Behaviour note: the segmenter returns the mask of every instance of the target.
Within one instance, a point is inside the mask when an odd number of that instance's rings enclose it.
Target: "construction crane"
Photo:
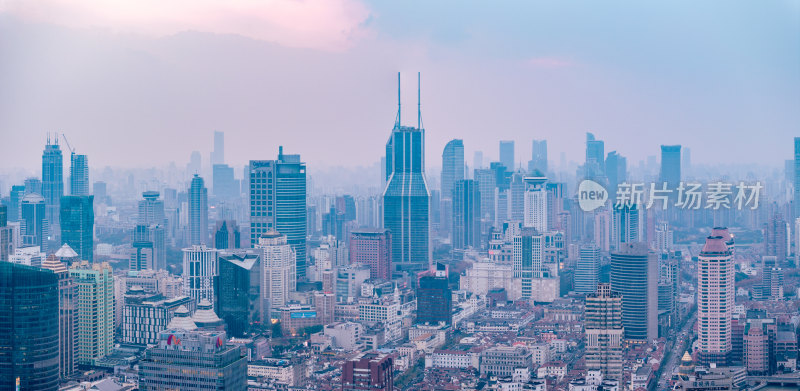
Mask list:
[[[66,144],[70,152],[73,154],[75,153],[75,149],[71,147],[65,135],[65,134],[62,133],[61,135],[65,141]]]

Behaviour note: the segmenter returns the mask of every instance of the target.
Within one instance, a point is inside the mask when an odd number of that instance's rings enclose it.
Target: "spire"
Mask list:
[[[418,72],[418,126],[418,130],[422,130],[421,113],[421,74],[422,73]]]
[[[398,110],[396,118],[395,128],[399,128],[401,124],[401,87],[400,72],[398,72]]]

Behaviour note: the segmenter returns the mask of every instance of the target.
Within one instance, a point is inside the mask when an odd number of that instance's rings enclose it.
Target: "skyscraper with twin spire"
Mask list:
[[[383,193],[383,217],[384,227],[392,232],[392,263],[398,271],[419,271],[428,269],[430,260],[429,223],[429,208],[430,194],[424,172],[425,141],[425,131],[422,125],[419,98],[419,73],[418,77],[418,124],[416,128],[401,125],[400,83],[400,75],[398,72],[398,111],[395,123],[386,146],[386,187]]]

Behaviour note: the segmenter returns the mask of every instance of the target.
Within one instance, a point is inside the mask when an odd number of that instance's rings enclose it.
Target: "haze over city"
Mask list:
[[[231,165],[242,166],[250,159],[274,153],[278,144],[303,155],[312,170],[328,166],[356,167],[377,163],[396,112],[395,71],[405,71],[404,116],[411,125],[416,119],[415,71],[423,72],[422,100],[429,166],[436,167],[439,153],[449,138],[464,138],[467,156],[479,149],[495,159],[497,139],[517,140],[517,156],[529,156],[529,138],[548,138],[553,161],[564,151],[568,160],[581,161],[583,133],[591,130],[635,163],[657,153],[658,144],[691,145],[696,164],[763,164],[777,168],[792,151],[781,141],[796,134],[800,116],[800,35],[798,2],[752,2],[640,4],[605,2],[575,8],[561,2],[513,2],[486,7],[473,3],[451,2],[370,2],[338,0],[297,2],[169,2],[145,1],[132,4],[96,1],[5,1],[0,6],[0,125],[7,142],[0,144],[0,167],[37,168],[36,155],[46,132],[64,132],[79,150],[92,156],[95,167],[142,167],[186,163],[192,150],[208,151],[211,146],[207,134],[215,130],[226,132]]]
[[[514,1],[488,4],[460,1],[294,0],[0,0],[0,390],[50,391],[798,391],[800,385],[800,1],[624,2]]]

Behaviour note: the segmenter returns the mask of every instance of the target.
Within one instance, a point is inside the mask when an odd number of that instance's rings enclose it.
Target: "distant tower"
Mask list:
[[[421,118],[418,110],[418,128],[401,126],[399,76],[398,72],[398,114],[389,139],[386,144],[386,161],[387,185],[383,193],[383,217],[384,227],[392,232],[392,262],[398,270],[419,271],[428,269],[430,261],[429,212],[430,195],[424,171],[425,143],[425,131],[421,124]]]
[[[634,342],[647,343],[657,338],[657,314],[658,264],[655,254],[648,251],[648,247],[643,243],[638,242],[634,243],[624,243],[619,250],[610,252],[611,262],[610,279],[612,291],[622,294],[622,322],[625,329],[625,339]]]
[[[70,178],[70,194],[75,195],[84,196],[89,195],[89,178],[88,159],[86,155],[82,155],[72,152],[71,155]]]
[[[627,165],[626,158],[620,155],[616,151],[608,152],[605,162],[606,176],[608,180],[608,185],[609,197],[613,202],[616,198],[616,191],[619,184],[625,182],[627,178]]]
[[[81,260],[93,262],[93,229],[94,225],[93,196],[80,196],[73,195],[62,197],[60,204],[61,236],[62,244],[67,244],[77,252]]]
[[[661,167],[659,177],[659,182],[667,183],[667,188],[673,190],[677,188],[681,180],[681,145],[661,145]]]
[[[596,178],[604,175],[605,171],[604,162],[605,164],[604,156],[604,142],[595,138],[594,134],[590,133],[586,133],[586,151],[585,174],[585,178]]]
[[[453,190],[455,185],[459,180],[463,180],[465,172],[464,157],[464,150],[463,141],[459,139],[455,139],[448,142],[445,147],[442,154],[441,193],[441,207],[440,230],[443,234],[448,233],[451,227],[452,221],[452,208]]]
[[[731,322],[734,303],[734,265],[732,259],[732,253],[723,236],[709,236],[698,258],[698,265],[697,316],[700,362],[705,365],[714,363],[726,367],[732,348]],[[726,229],[714,229],[718,233],[729,235]]]
[[[532,140],[532,155],[531,159],[528,164],[528,172],[530,173],[535,170],[539,170],[543,173],[547,173],[548,167],[547,158],[548,160],[547,149],[547,140]]]
[[[800,137],[795,137],[794,140],[794,197],[793,201],[794,217],[796,218],[800,218]],[[800,261],[797,262],[800,264]]]
[[[515,169],[514,140],[501,140],[499,143],[499,150],[500,162],[505,166],[508,171],[514,171]]]
[[[52,143],[49,135],[42,157],[42,196],[44,197],[46,208],[46,217],[51,226],[56,227],[59,225],[59,210],[61,198],[64,194],[63,169],[63,157],[58,142],[57,134]]]
[[[548,231],[548,226],[547,192],[546,185],[547,179],[544,174],[537,170],[528,177],[524,178],[525,185],[524,206],[524,227],[531,227],[542,233]]]
[[[224,164],[225,160],[224,155],[224,132],[214,131],[214,137],[213,150],[210,157],[210,162],[212,166],[220,164]]]
[[[473,180],[461,180],[456,182],[453,194],[452,213],[452,243],[453,249],[465,249],[469,247],[477,249],[481,248],[481,221],[480,217],[481,203],[481,194],[478,187],[478,183]]]
[[[306,249],[307,215],[308,211],[306,203],[307,189],[306,165],[302,161],[299,154],[285,154],[280,146],[277,160],[251,160],[249,165],[250,211],[250,242],[252,246],[258,243],[261,235],[265,233],[276,231],[287,237],[287,241],[292,247],[296,254],[296,272],[297,278],[304,278],[306,274]]]
[[[599,370],[603,372],[604,378],[618,380],[622,379],[622,343],[624,330],[622,324],[622,299],[621,295],[612,291],[609,284],[598,284],[596,292],[587,295],[585,304],[586,364],[587,370]]]
[[[189,222],[190,244],[208,244],[208,198],[207,191],[202,178],[195,174],[191,182],[189,193]]]

